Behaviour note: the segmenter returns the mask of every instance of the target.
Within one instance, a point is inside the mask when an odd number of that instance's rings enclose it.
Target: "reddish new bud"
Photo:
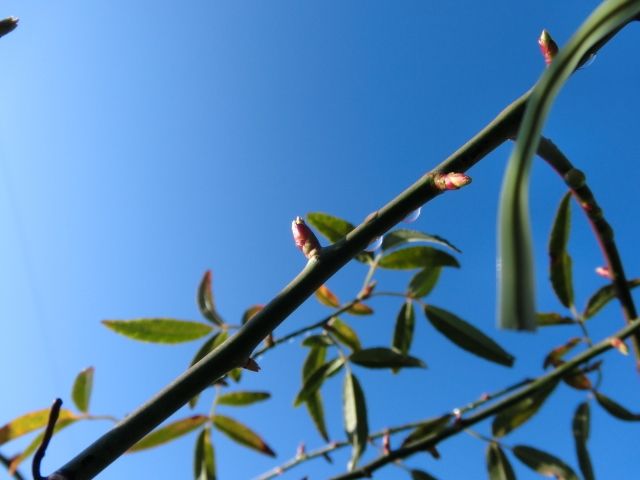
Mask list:
[[[377,281],[374,280],[366,285],[366,286],[362,288],[358,295],[358,299],[360,300],[364,300],[369,298],[377,284]]]
[[[297,448],[296,453],[296,458],[301,458],[305,456],[306,454],[305,444],[304,443],[300,443]]]
[[[612,275],[610,270],[606,267],[600,266],[595,269],[596,274],[604,278],[612,280],[613,279],[613,275]]]
[[[552,38],[549,33],[545,28],[541,34],[538,40],[539,45],[545,61],[546,65],[549,66],[553,59],[556,55],[558,51],[558,46]]]
[[[382,446],[384,455],[388,455],[391,451],[390,440],[390,434],[389,430],[385,430],[383,437]]]
[[[437,189],[442,191],[449,190],[456,190],[467,185],[473,180],[468,176],[462,173],[451,172],[445,174],[441,173],[434,175],[434,184]]]
[[[321,248],[318,240],[314,233],[309,228],[301,217],[298,216],[292,223],[292,232],[295,244],[303,253],[305,257],[309,259],[319,254]]]
[[[614,337],[610,339],[610,344],[615,348],[621,353],[624,355],[628,355],[628,347],[620,338]]]

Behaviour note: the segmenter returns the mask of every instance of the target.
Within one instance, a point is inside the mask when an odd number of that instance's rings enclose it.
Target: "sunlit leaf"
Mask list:
[[[413,430],[405,439],[402,443],[401,448],[406,446],[422,440],[439,432],[449,425],[452,415],[449,414],[427,420]]]
[[[573,419],[572,426],[579,466],[585,480],[595,480],[589,453],[586,446],[590,431],[590,411],[588,402],[583,402],[578,407],[575,412]]]
[[[349,462],[348,469],[353,470],[356,466],[359,459],[366,448],[368,437],[368,425],[366,404],[364,394],[356,377],[348,370],[345,376],[343,388],[343,411],[345,431],[348,439],[352,446],[352,454]]]
[[[215,307],[214,299],[212,291],[212,274],[210,270],[207,270],[204,275],[198,287],[197,302],[201,313],[206,319],[219,326],[224,324],[224,321],[218,313]]]
[[[333,243],[346,236],[349,232],[355,228],[352,224],[342,219],[325,213],[317,212],[313,212],[306,215],[308,222],[330,241]]]
[[[340,306],[340,302],[338,298],[326,285],[323,285],[317,289],[315,293],[316,299],[322,304],[329,307],[336,308]]]
[[[572,265],[571,258],[566,249],[569,237],[571,224],[571,215],[570,208],[571,192],[567,192],[563,197],[558,208],[554,221],[549,241],[548,250],[550,263],[549,268],[551,284],[558,298],[563,305],[568,308],[572,307],[574,300],[572,276]]]
[[[545,476],[553,477],[564,480],[580,480],[575,473],[569,466],[555,456],[540,450],[531,447],[518,445],[513,448],[513,452],[518,459],[524,464],[533,470]]]
[[[616,290],[614,285],[610,284],[601,288],[588,300],[587,305],[583,313],[583,318],[586,319],[593,317],[597,313],[608,303],[616,297]],[[640,286],[640,277],[627,282],[629,289],[631,289]]]
[[[204,323],[164,318],[142,318],[144,319],[124,320],[103,320],[102,323],[108,328],[129,338],[145,342],[172,344],[190,341],[200,338],[208,334],[212,331],[212,327]]]
[[[421,270],[412,277],[409,284],[407,294],[413,298],[421,298],[429,294],[436,285],[441,273],[441,267],[435,267],[431,268],[426,268]]]
[[[575,322],[572,318],[561,315],[557,313],[550,312],[548,313],[537,313],[536,317],[537,319],[537,326],[542,327],[548,326],[563,325],[568,325],[575,324]]]
[[[640,414],[633,413],[612,399],[597,391],[596,390],[595,394],[597,402],[609,413],[613,416],[621,420],[628,421],[640,421]]]
[[[361,302],[355,302],[346,312],[352,315],[370,315],[374,312],[372,308],[365,304]]]
[[[487,468],[489,475],[489,480],[517,480],[512,467],[507,457],[497,443],[492,442],[487,446],[486,458]]]
[[[496,363],[507,366],[512,366],[514,362],[514,357],[503,349],[503,348],[477,328],[453,314],[449,312],[431,305],[427,305],[424,310],[428,320],[437,330],[458,346],[476,355]]]
[[[308,398],[321,387],[324,381],[339,370],[344,365],[344,360],[341,356],[323,364],[317,368],[306,377],[301,388],[294,401],[294,406],[298,406]]]
[[[382,245],[382,249],[385,250],[404,244],[414,242],[424,242],[435,243],[448,248],[456,252],[461,253],[461,251],[445,239],[439,236],[408,229],[400,229],[388,233],[384,237]]]
[[[303,365],[302,374],[302,379],[303,381],[309,378],[310,375],[317,369],[325,363],[326,353],[326,349],[325,345],[318,345],[311,348],[307,356]]]
[[[269,392],[238,391],[225,393],[219,396],[217,402],[219,405],[238,406],[243,406],[248,405],[269,399],[271,395]]]
[[[334,335],[335,338],[341,343],[345,345],[353,351],[361,350],[361,343],[355,331],[347,324],[337,317],[333,317],[325,328]]]
[[[262,305],[254,305],[250,307],[243,313],[243,315],[241,321],[243,325],[246,323],[254,316],[265,307]]]
[[[272,457],[276,456],[275,452],[271,449],[259,435],[243,424],[232,418],[216,414],[213,418],[213,424],[218,430],[226,435],[233,440],[242,445]]]
[[[369,368],[388,368],[395,369],[417,367],[422,368],[426,368],[426,364],[421,360],[417,358],[401,354],[393,350],[382,347],[375,347],[373,348],[363,349],[353,353],[349,356],[350,361],[358,365]]]
[[[423,470],[411,469],[409,472],[411,476],[411,480],[437,480],[436,478],[424,471]]]
[[[379,267],[391,269],[404,269],[431,268],[447,266],[455,267],[459,267],[458,261],[451,255],[441,250],[425,246],[416,246],[395,251],[384,255],[378,263]]]
[[[75,379],[72,389],[72,399],[79,411],[86,413],[88,411],[93,385],[94,367],[89,367],[80,372]]]
[[[0,446],[17,438],[46,426],[48,422],[50,412],[49,408],[31,412],[16,418],[1,427],[0,428]],[[76,415],[68,409],[61,409],[59,414],[58,423],[68,419],[77,419]]]
[[[326,335],[313,335],[303,340],[302,345],[306,347],[329,346],[333,345],[331,339]]]
[[[204,428],[200,433],[197,439],[196,443],[194,459],[194,480],[216,480],[216,476],[215,457],[213,445],[211,441],[211,433],[210,428]]]
[[[492,425],[493,436],[502,437],[523,424],[527,421],[540,409],[544,402],[554,390],[559,382],[555,381],[534,392],[522,400],[497,414]]]
[[[163,427],[158,428],[144,437],[128,450],[128,452],[136,452],[161,445],[167,443],[188,433],[200,427],[208,421],[208,417],[204,415],[195,415],[190,417],[172,422]]]
[[[308,397],[305,401],[306,408],[316,428],[323,439],[327,442],[329,441],[329,437],[325,420],[322,396],[320,390],[318,390]]]
[[[394,331],[394,335],[392,345],[392,349],[403,355],[407,355],[410,349],[413,338],[415,323],[415,315],[412,301],[408,300],[403,303],[397,316]]]

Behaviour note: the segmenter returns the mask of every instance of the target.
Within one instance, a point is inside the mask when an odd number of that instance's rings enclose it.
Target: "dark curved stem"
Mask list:
[[[32,473],[34,480],[45,480],[47,479],[40,474],[41,467],[41,463],[46,453],[49,444],[54,432],[56,422],[57,422],[62,404],[62,400],[58,397],[54,402],[51,408],[47,425],[45,429],[42,441],[34,455],[32,465]]]

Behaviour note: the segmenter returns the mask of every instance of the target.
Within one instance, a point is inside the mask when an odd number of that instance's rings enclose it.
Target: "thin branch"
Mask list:
[[[11,467],[11,459],[0,453],[0,463],[6,467],[8,469],[12,468]],[[13,472],[12,477],[16,480],[26,480],[24,476],[18,471],[17,470]]]
[[[58,419],[62,402],[61,398],[57,398],[54,402],[51,408],[47,425],[45,429],[42,441],[34,455],[32,463],[32,473],[34,480],[45,480],[47,479],[40,474],[41,465],[50,441],[54,433],[55,425]]]
[[[394,461],[405,458],[435,446],[440,442],[459,433],[467,428],[500,412],[524,399],[540,389],[561,378],[581,364],[586,362],[598,355],[613,348],[611,338],[625,338],[640,331],[640,320],[636,319],[619,331],[577,355],[573,358],[547,374],[539,377],[528,385],[517,392],[490,406],[456,422],[440,431],[407,446],[394,450],[355,470],[332,478],[332,480],[348,480],[362,478],[369,478],[373,472]]]

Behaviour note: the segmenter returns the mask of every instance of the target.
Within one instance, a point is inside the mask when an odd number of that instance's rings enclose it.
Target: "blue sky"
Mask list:
[[[135,343],[104,329],[100,319],[157,316],[199,319],[193,295],[203,271],[212,268],[218,308],[228,321],[237,321],[249,305],[269,301],[305,264],[290,237],[290,220],[311,211],[325,211],[357,223],[451,153],[537,80],[544,67],[536,41],[543,27],[562,45],[598,2],[593,1],[481,2],[292,2],[122,2],[3,1],[0,16],[20,16],[20,28],[0,41],[2,107],[0,111],[0,315],[5,329],[0,339],[5,393],[0,402],[0,424],[30,410],[43,408],[59,395],[70,405],[69,391],[77,371],[90,365],[97,367],[92,412],[123,416],[185,369],[199,342],[174,347]],[[503,170],[512,146],[504,145],[473,169],[471,186],[434,200],[413,227],[443,236],[462,249],[461,270],[447,270],[428,302],[451,310],[493,336],[518,358],[513,369],[495,366],[456,349],[418,315],[414,353],[428,362],[429,370],[391,373],[356,370],[367,396],[372,430],[438,414],[527,376],[539,375],[545,352],[580,332],[564,326],[527,336],[495,330],[495,213]],[[600,53],[593,64],[574,75],[555,104],[545,131],[585,173],[613,227],[629,277],[639,276],[637,201],[638,158],[637,119],[640,70],[635,61],[640,33],[632,24]],[[302,410],[290,407],[299,385],[303,349],[295,341],[264,358],[260,375],[246,375],[244,388],[273,391],[270,402],[227,412],[262,433],[280,456],[274,462],[215,436],[221,479],[252,478],[290,457],[301,439],[311,448],[323,444]],[[576,467],[570,424],[572,412],[585,395],[563,386],[537,417],[507,438],[508,445],[523,443],[549,450]],[[598,476],[623,479],[640,464],[632,446],[638,427],[613,420],[594,404],[590,448]],[[531,189],[540,311],[561,309],[546,280],[546,238],[564,186],[546,166],[536,161]],[[99,478],[190,478],[194,435],[167,447],[121,458]],[[484,443],[462,434],[441,445],[442,460],[420,455],[406,462],[444,479],[485,478]],[[574,207],[571,242],[578,306],[605,282],[592,271],[603,262],[582,214]],[[637,412],[640,398],[631,358],[608,354],[602,390]],[[350,319],[367,346],[388,345],[400,300],[380,298],[371,301],[375,317]],[[61,465],[109,427],[100,422],[72,427],[55,438],[45,461],[46,472]],[[354,263],[327,283],[344,300],[355,294],[366,271]],[[338,378],[326,385],[325,401],[332,438],[343,439]],[[311,299],[280,328],[281,334],[320,319],[328,311]],[[623,325],[619,307],[611,304],[589,327],[596,340]],[[316,461],[281,478],[320,478],[339,471],[349,458],[342,451],[332,468]],[[384,290],[403,291],[411,274],[384,271],[378,278]],[[409,478],[405,471],[390,466],[379,475],[388,480]],[[538,478],[515,462],[519,479]]]

